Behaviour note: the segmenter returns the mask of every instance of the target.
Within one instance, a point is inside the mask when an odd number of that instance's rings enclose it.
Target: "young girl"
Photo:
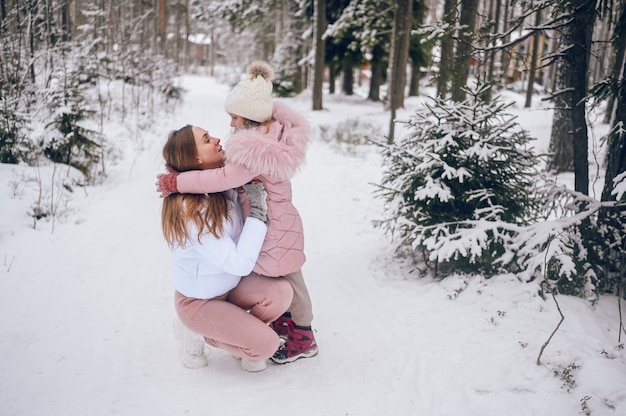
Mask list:
[[[272,99],[272,68],[266,62],[253,62],[248,69],[248,76],[236,85],[226,99],[225,107],[231,118],[231,126],[235,131],[228,141],[227,162],[224,168],[207,171],[163,174],[158,176],[157,189],[164,195],[177,192],[188,193],[215,192],[238,187],[256,178],[263,183],[267,192],[268,220],[268,231],[254,270],[261,275],[275,277],[282,276],[291,283],[294,291],[293,301],[287,313],[271,324],[280,337],[286,338],[285,343],[271,359],[281,364],[316,355],[318,350],[311,324],[313,318],[311,301],[301,270],[305,261],[303,228],[300,216],[292,201],[291,179],[304,162],[310,133],[309,125],[303,118],[281,103],[274,103]]]
[[[291,286],[286,280],[259,276],[251,272],[256,262],[266,234],[266,197],[261,184],[245,186],[250,214],[244,221],[237,193],[232,190],[210,194],[173,194],[163,199],[162,226],[164,236],[173,253],[172,283],[175,289],[175,306],[177,314],[185,328],[178,331],[183,348],[190,347],[189,342],[193,343],[192,335],[187,329],[201,335],[209,345],[223,349],[242,359],[241,366],[247,371],[261,371],[267,366],[265,360],[273,355],[280,345],[280,338],[268,325],[286,311],[291,302],[293,293]],[[171,132],[163,149],[163,156],[170,167],[180,172],[196,169],[212,170],[223,166],[224,153],[220,145],[220,139],[210,136],[208,132],[198,127],[186,126],[179,130]],[[186,361],[192,367],[205,365],[203,349],[196,347],[182,352],[200,357]]]

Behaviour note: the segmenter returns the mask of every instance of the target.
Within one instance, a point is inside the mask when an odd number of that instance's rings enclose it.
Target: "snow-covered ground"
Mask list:
[[[60,183],[66,170],[58,167],[52,179],[50,168],[40,168],[40,180],[30,180],[36,172],[23,166],[0,164],[0,414],[41,416],[176,415],[427,416],[626,415],[626,358],[620,345],[618,300],[604,295],[595,307],[583,299],[561,296],[557,299],[566,319],[546,348],[540,365],[535,364],[540,350],[560,319],[555,303],[537,296],[535,285],[519,283],[512,275],[489,279],[452,276],[440,281],[419,277],[392,256],[391,242],[370,222],[381,217],[382,202],[372,197],[373,185],[381,177],[380,158],[372,147],[362,147],[351,153],[319,138],[321,131],[349,119],[379,125],[382,135],[388,130],[388,115],[379,104],[367,102],[360,97],[324,96],[324,112],[310,112],[310,97],[306,95],[286,100],[310,119],[316,133],[305,169],[293,180],[294,200],[304,219],[307,261],[303,271],[314,302],[314,326],[320,349],[319,356],[282,366],[270,364],[264,373],[244,373],[235,359],[221,350],[210,350],[209,366],[194,371],[180,366],[171,326],[174,313],[169,275],[169,252],[160,232],[160,200],[154,186],[156,173],[163,171],[160,151],[168,131],[188,123],[202,126],[214,135],[227,137],[229,119],[222,107],[228,88],[211,78],[188,76],[182,80],[189,91],[180,107],[131,139],[115,124],[106,131],[124,153],[101,186],[75,190],[67,203],[56,195],[43,195],[41,200],[55,203],[57,216],[36,223],[27,213],[37,202],[39,183]],[[546,107],[526,111],[518,104],[511,110],[538,141],[537,150],[546,151],[552,114]],[[408,98],[400,119],[416,109],[423,98]]]

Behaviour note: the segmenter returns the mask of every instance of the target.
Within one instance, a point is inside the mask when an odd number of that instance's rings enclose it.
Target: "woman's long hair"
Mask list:
[[[162,231],[167,242],[170,247],[177,245],[184,247],[187,241],[193,237],[189,235],[188,225],[190,221],[196,225],[198,232],[197,238],[199,242],[201,236],[205,231],[213,234],[216,238],[220,238],[224,229],[224,221],[230,220],[229,213],[229,201],[225,192],[206,194],[171,194],[164,198],[161,215]],[[192,126],[188,125],[178,130],[170,132],[162,153],[167,165],[179,172],[199,169],[197,149],[193,135]]]

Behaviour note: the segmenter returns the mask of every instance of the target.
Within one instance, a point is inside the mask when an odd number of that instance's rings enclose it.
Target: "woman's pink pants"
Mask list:
[[[253,273],[242,278],[238,286],[226,294],[210,299],[189,298],[175,291],[175,309],[183,324],[193,331],[203,336],[208,344],[214,347],[223,349],[236,356],[254,360],[266,359],[273,355],[280,345],[279,337],[268,325],[289,309],[293,295],[293,290],[289,282],[282,278],[266,277]]]

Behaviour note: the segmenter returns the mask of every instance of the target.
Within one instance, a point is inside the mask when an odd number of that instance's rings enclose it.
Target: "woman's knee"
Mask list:
[[[280,339],[278,336],[271,328],[267,327],[269,331],[264,339],[264,342],[261,342],[256,348],[256,352],[258,356],[258,359],[262,359],[271,357],[278,349],[280,346]]]

